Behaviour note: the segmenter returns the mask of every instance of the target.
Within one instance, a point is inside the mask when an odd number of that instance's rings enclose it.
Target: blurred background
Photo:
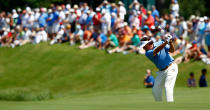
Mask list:
[[[78,4],[82,2],[84,2],[87,0],[0,0],[1,8],[0,6],[0,11],[4,10],[5,11],[11,11],[12,9],[23,8],[29,6],[33,8],[40,7],[49,7],[51,3],[60,4],[68,4],[66,3],[74,4]],[[179,0],[180,10],[180,15],[185,17],[185,19],[188,19],[192,14],[196,14],[198,16],[209,16],[210,14],[210,7],[208,6],[210,3],[210,1],[208,0]],[[171,0],[138,0],[139,2],[143,4],[145,8],[150,10],[152,5],[156,5],[157,8],[160,12],[160,14],[167,13],[171,12],[170,11],[169,9],[170,3]],[[88,5],[94,9],[105,0],[88,0]],[[134,1],[132,0],[108,0],[109,2],[113,2],[117,3],[120,1],[122,1],[125,5],[125,6],[128,10],[128,6]]]

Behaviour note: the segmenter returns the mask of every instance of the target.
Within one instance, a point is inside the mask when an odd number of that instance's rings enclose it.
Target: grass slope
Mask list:
[[[41,97],[45,97],[49,98],[48,94],[56,94],[57,96],[65,94],[65,93],[73,95],[80,93],[90,93],[98,91],[121,90],[125,90],[143,88],[143,78],[145,74],[145,70],[149,68],[153,70],[153,76],[157,70],[153,64],[143,55],[127,54],[129,55],[117,54],[105,54],[105,52],[92,48],[84,50],[80,50],[75,46],[71,47],[66,44],[61,44],[50,46],[46,43],[44,43],[37,45],[26,45],[21,47],[13,48],[0,48],[0,91],[3,91],[3,95],[8,94],[15,94],[18,96],[16,93],[27,93],[33,96],[33,93],[37,93]],[[207,68],[210,73],[210,66],[205,64],[201,62],[191,62],[189,63],[184,63],[179,65],[179,74],[177,80],[176,87],[186,87],[186,81],[191,71],[195,72],[197,82],[200,75],[200,70],[203,68]],[[210,80],[208,76],[208,81],[210,84]]]

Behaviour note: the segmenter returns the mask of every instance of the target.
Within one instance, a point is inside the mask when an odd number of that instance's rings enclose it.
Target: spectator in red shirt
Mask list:
[[[137,12],[139,21],[139,26],[142,27],[142,23],[143,17],[142,13],[139,11]]]
[[[145,9],[143,5],[140,5],[140,10],[145,16],[147,11],[146,9]]]
[[[101,28],[101,24],[100,20],[102,16],[100,12],[100,8],[96,8],[96,13],[93,17],[93,22],[95,30],[96,29],[100,29]]]
[[[154,26],[154,19],[152,15],[151,16],[151,11],[148,11],[147,14],[147,18],[145,22],[146,25],[151,29],[152,26]]]

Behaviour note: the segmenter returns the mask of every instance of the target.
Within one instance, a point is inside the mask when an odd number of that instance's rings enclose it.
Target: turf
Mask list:
[[[143,86],[143,79],[146,69],[152,69],[154,77],[157,70],[153,64],[143,55],[129,54],[125,55],[121,54],[107,54],[103,51],[92,48],[84,50],[80,50],[75,46],[71,47],[67,44],[59,44],[51,46],[46,43],[42,43],[38,45],[34,45],[30,44],[15,48],[0,48],[0,100],[10,100],[9,102],[5,101],[0,101],[0,107],[6,110],[29,110],[27,109],[34,110],[49,110],[61,108],[63,109],[86,110],[98,110],[117,109],[121,110],[128,109],[154,109],[155,107],[168,109],[169,108],[173,109],[177,108],[183,110],[180,108],[192,109],[196,109],[199,107],[203,109],[209,108],[209,98],[210,100],[209,88],[204,89],[198,88],[190,89],[185,86],[190,72],[194,72],[196,80],[197,82],[201,74],[200,72],[202,68],[207,68],[209,74],[210,66],[198,61],[191,61],[188,63],[183,63],[179,65],[179,72],[176,84],[176,104],[155,103],[151,94],[151,89],[145,89]],[[210,84],[210,79],[208,74],[207,76],[208,83]],[[19,101],[29,101],[27,102],[17,102]],[[44,101],[37,102],[40,100],[48,100]]]
[[[151,89],[140,89],[136,90],[118,91],[100,92],[83,95],[79,96],[71,97],[67,97],[59,99],[53,100],[34,102],[10,102],[0,101],[0,106],[2,110],[59,110],[113,110],[209,110],[210,106],[210,95],[209,88],[202,88],[204,89],[196,88],[176,88],[175,91],[175,103],[155,102],[154,101],[152,96],[151,95]]]

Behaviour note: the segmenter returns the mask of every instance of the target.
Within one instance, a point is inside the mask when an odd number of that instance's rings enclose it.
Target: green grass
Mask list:
[[[85,110],[94,110],[117,109],[121,110],[128,109],[136,109],[140,108],[145,109],[152,109],[156,107],[168,108],[172,107],[172,109],[183,107],[187,109],[197,109],[195,108],[204,106],[203,109],[210,106],[208,104],[210,101],[209,88],[204,89],[198,88],[190,89],[185,86],[190,72],[194,72],[197,82],[201,73],[200,72],[202,68],[207,68],[209,74],[210,66],[200,62],[195,62],[183,63],[179,65],[179,72],[176,84],[176,104],[155,103],[151,94],[151,89],[145,89],[143,86],[143,79],[146,69],[151,68],[155,77],[157,70],[154,65],[143,55],[130,54],[126,55],[120,54],[107,54],[103,51],[92,48],[84,50],[80,50],[75,46],[71,47],[66,44],[60,44],[51,46],[46,43],[42,43],[38,45],[29,44],[21,47],[13,48],[0,48],[0,100],[6,100],[14,102],[0,101],[0,107],[4,110],[13,110],[11,109],[20,110],[35,110],[39,109],[48,110],[58,109],[60,107],[64,109]],[[210,84],[210,79],[208,74],[207,76],[208,83]],[[28,101],[26,102],[15,102],[17,101]],[[41,100],[48,100],[46,101],[38,102]],[[155,107],[149,105],[151,104]]]
[[[0,106],[2,110],[59,110],[113,110],[209,110],[210,106],[210,95],[209,88],[205,88],[201,89],[197,88],[176,88],[175,91],[175,103],[156,102],[155,103],[151,94],[151,89],[142,89],[134,90],[118,91],[100,92],[89,94],[72,97],[67,97],[59,99],[53,100],[34,102],[35,101],[23,102],[12,102],[0,101]]]

